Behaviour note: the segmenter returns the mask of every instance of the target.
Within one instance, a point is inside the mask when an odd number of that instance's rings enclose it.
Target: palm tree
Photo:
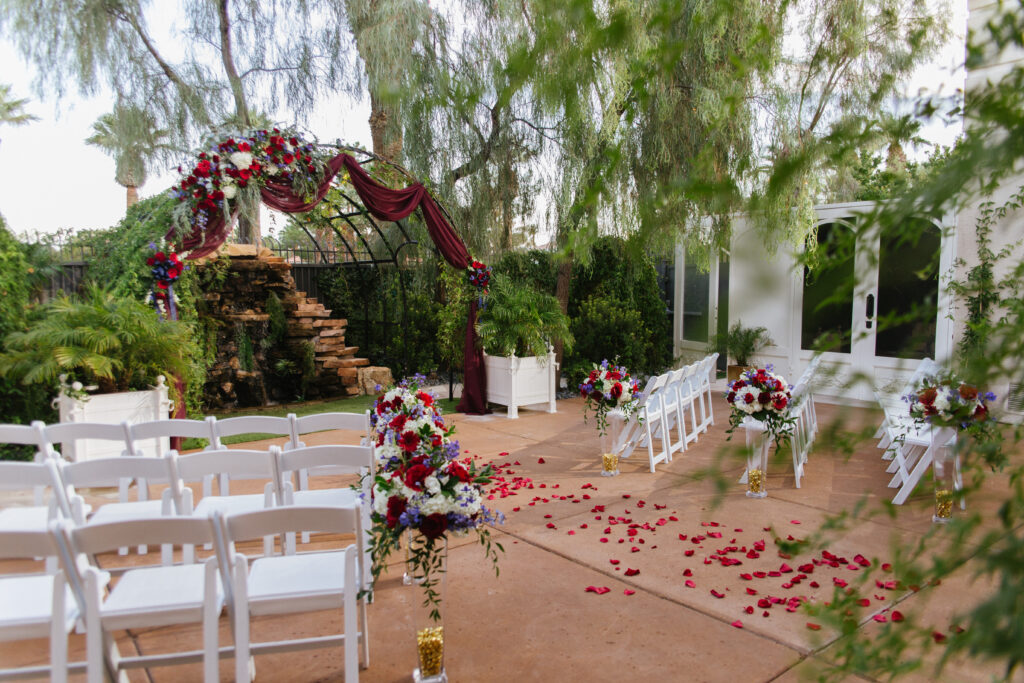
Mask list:
[[[906,170],[907,158],[903,144],[908,144],[912,147],[922,144],[927,144],[926,140],[919,135],[922,127],[922,121],[910,114],[901,116],[884,111],[875,124],[877,131],[887,147],[886,166],[888,171],[901,175]]]
[[[98,147],[115,160],[115,181],[126,189],[126,204],[129,208],[138,201],[138,188],[145,184],[147,167],[164,152],[173,151],[173,147],[164,142],[168,135],[166,130],[157,129],[153,117],[139,108],[117,104],[113,112],[103,115],[93,123],[93,133],[85,142],[90,145]]]
[[[19,126],[38,120],[38,117],[24,111],[24,106],[28,103],[28,99],[13,99],[11,96],[11,85],[0,84],[0,124]]]

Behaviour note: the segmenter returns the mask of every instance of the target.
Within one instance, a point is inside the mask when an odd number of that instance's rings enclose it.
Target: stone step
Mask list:
[[[358,369],[353,367],[351,368],[338,368],[337,371],[338,376],[343,379],[343,384],[347,385],[357,383],[357,377]]]
[[[260,322],[269,321],[270,317],[269,314],[261,313],[243,313],[239,314],[225,314],[222,316],[225,320],[244,322]]]
[[[344,339],[345,333],[347,328],[341,328],[329,329],[321,328],[319,335],[320,339],[325,341],[329,339],[340,338]]]
[[[341,319],[322,318],[313,322],[313,327],[324,328],[338,328],[347,326],[347,320]]]
[[[369,360],[361,358],[348,358],[330,357],[323,360],[323,367],[328,368],[340,368],[338,369],[350,368],[354,369],[359,366],[365,366],[369,365]]]

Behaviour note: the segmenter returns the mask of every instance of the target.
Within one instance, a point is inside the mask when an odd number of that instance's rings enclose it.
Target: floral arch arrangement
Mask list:
[[[209,140],[196,154],[193,163],[177,167],[181,178],[171,192],[180,201],[174,212],[175,224],[165,237],[191,260],[211,254],[225,242],[243,203],[260,201],[271,208],[287,213],[304,213],[324,199],[336,175],[343,170],[370,215],[380,220],[400,221],[419,209],[431,238],[444,259],[455,268],[467,271],[467,276],[484,294],[487,280],[479,276],[485,265],[471,258],[465,245],[449,223],[446,214],[420,181],[401,189],[392,189],[376,181],[345,148],[323,146],[310,141],[298,131],[275,128]],[[487,413],[486,384],[482,351],[476,341],[476,316],[482,297],[471,301],[465,337],[465,368],[464,389],[458,410],[474,414]]]

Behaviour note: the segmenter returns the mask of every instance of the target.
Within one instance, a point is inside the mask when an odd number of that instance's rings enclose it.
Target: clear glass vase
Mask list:
[[[937,429],[933,437],[936,444],[932,462],[935,502],[935,507],[932,522],[937,523],[946,523],[951,522],[955,498],[956,484],[956,452],[955,445],[945,446],[955,434],[952,429]]]
[[[621,447],[621,438],[626,420],[624,412],[619,407],[609,411],[606,415],[607,425],[605,430],[599,431],[602,467],[601,476],[614,476],[619,474],[619,451]]]
[[[753,498],[763,498],[767,496],[767,488],[766,484],[769,448],[769,435],[763,431],[758,432],[747,428],[746,432],[747,448],[747,487],[746,496]]]
[[[447,539],[442,537],[433,541],[432,548],[434,559],[426,576],[419,565],[409,564],[407,571],[416,590],[421,592],[414,599],[414,622],[417,667],[413,671],[413,680],[417,683],[447,683],[448,679],[445,667],[445,640],[444,615],[447,568]],[[411,556],[429,546],[429,541],[421,535],[413,533],[409,536]],[[428,595],[432,595],[433,599],[428,601]]]

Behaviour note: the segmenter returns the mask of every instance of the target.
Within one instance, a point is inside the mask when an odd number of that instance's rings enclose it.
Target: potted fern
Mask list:
[[[518,418],[518,407],[545,403],[548,412],[556,412],[556,393],[555,376],[558,367],[552,347],[553,340],[561,339],[567,348],[571,348],[573,341],[568,318],[561,310],[557,299],[501,275],[494,275],[486,305],[479,315],[478,331],[483,347],[489,402],[508,406],[508,418]]]
[[[736,362],[727,366],[727,378],[730,382],[738,379],[743,372],[751,368],[754,354],[763,348],[773,343],[766,327],[744,327],[741,321],[737,321],[728,330],[723,341],[727,354]]]
[[[117,296],[107,290],[95,286],[88,289],[81,300],[61,296],[45,306],[25,330],[9,334],[3,341],[3,351],[0,355],[0,374],[26,385],[38,384],[56,389],[61,422],[85,422],[132,423],[167,418],[171,408],[165,377],[184,376],[188,369],[187,349],[191,344],[184,323],[160,321],[152,308],[132,298]],[[99,441],[82,440],[65,446],[65,456],[77,460],[121,454],[121,449],[106,445],[106,452]]]

